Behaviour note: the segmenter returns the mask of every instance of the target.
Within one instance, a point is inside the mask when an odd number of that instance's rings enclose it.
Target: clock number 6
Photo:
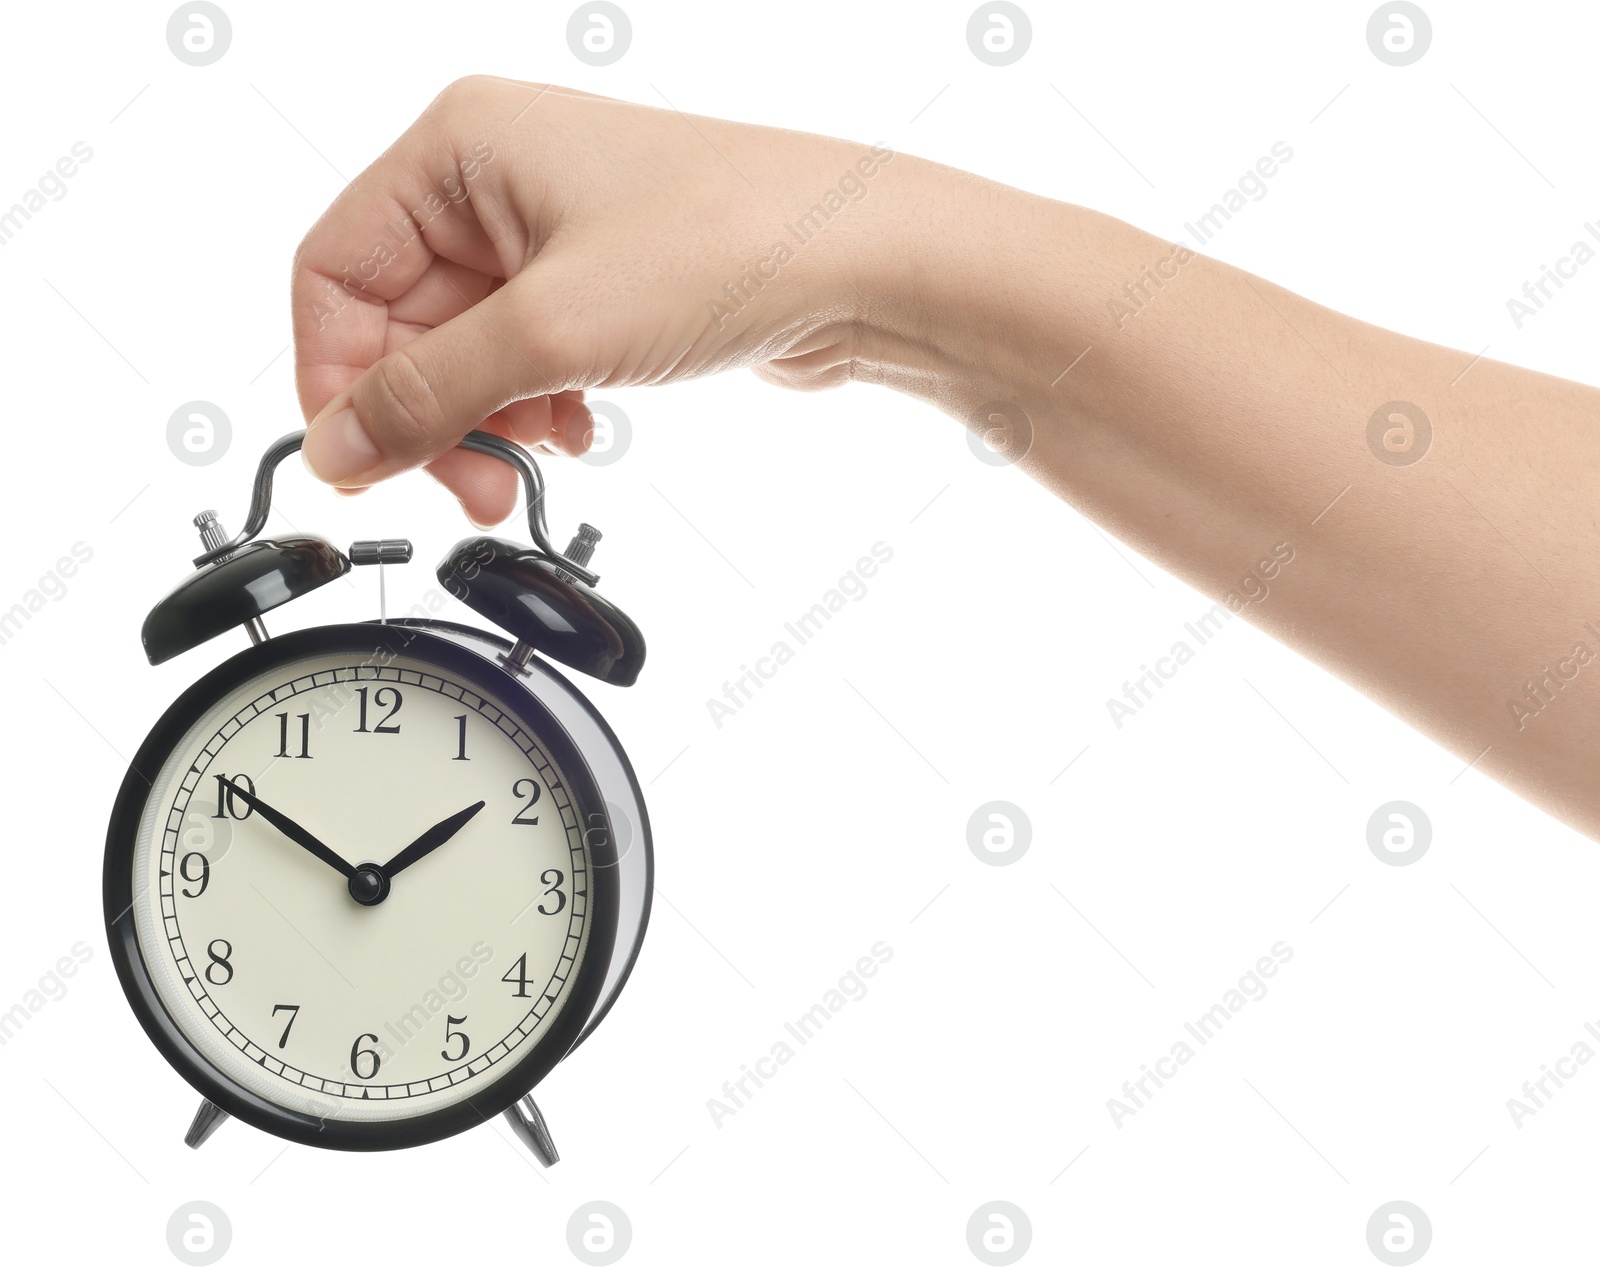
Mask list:
[[[468,1020],[464,1017],[447,1016],[446,1043],[447,1047],[440,1052],[441,1057],[450,1062],[459,1062],[465,1059],[471,1048],[470,1040],[464,1032],[453,1029],[464,1024]],[[454,1040],[460,1040],[459,1052],[452,1054],[449,1050],[449,1043]]]
[[[378,1042],[379,1038],[375,1033],[362,1033],[353,1044],[350,1056],[350,1068],[357,1077],[366,1080],[372,1079],[377,1075],[380,1065],[379,1053],[374,1049],[362,1049],[362,1044],[366,1041]],[[370,1067],[366,1070],[362,1069],[362,1059],[370,1059]]]
[[[204,972],[205,980],[214,986],[228,985],[234,974],[234,969],[229,959],[234,951],[231,944],[227,939],[218,938],[211,941],[207,948],[211,960]]]

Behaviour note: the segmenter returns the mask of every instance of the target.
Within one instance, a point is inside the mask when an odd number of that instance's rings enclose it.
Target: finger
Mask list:
[[[486,418],[481,428],[517,442],[541,456],[583,453],[592,438],[592,417],[583,403],[581,389],[514,403]],[[469,520],[480,528],[504,522],[521,504],[522,495],[511,467],[488,456],[457,448],[428,464],[428,471],[455,494]]]
[[[483,110],[484,85],[466,81],[448,89],[441,97],[458,99],[447,109],[431,109],[340,195],[304,239],[296,253],[291,291],[299,393],[303,413],[309,418],[349,382],[327,389],[339,377],[329,372],[343,366],[358,374],[384,355],[385,305],[408,293],[439,256],[491,278],[513,272],[527,256],[526,234],[516,222],[499,225],[493,240],[477,217],[473,182],[483,189],[487,173],[494,174],[495,152],[488,126],[478,136],[455,136],[452,120],[493,120]]]
[[[445,324],[420,335],[377,362],[312,420],[302,453],[313,474],[335,485],[367,484],[432,460],[452,447],[463,434],[512,402],[577,386],[566,380],[581,376],[564,367],[560,335],[527,310],[526,296],[554,290],[554,270],[537,262],[508,285]]]

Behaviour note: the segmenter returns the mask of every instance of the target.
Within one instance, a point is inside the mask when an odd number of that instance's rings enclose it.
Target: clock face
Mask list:
[[[308,654],[271,656],[275,641],[235,659],[265,663],[218,692],[215,673],[192,690],[183,726],[153,733],[141,766],[150,783],[131,850],[130,905],[142,973],[168,1019],[211,1073],[255,1098],[316,1119],[374,1125],[457,1109],[501,1109],[563,1054],[594,997],[590,945],[608,941],[607,913],[597,911],[596,848],[588,773],[559,728],[515,682],[478,658],[440,655],[444,641],[414,636],[401,645],[390,627],[374,627]],[[485,1096],[508,1075],[524,1077],[505,1097]]]

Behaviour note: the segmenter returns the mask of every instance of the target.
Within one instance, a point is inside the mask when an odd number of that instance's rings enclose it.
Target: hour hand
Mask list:
[[[390,877],[419,860],[449,840],[486,805],[482,800],[434,825],[382,866],[385,874]]]
[[[292,841],[349,879],[355,871],[351,865],[304,828],[267,804],[254,794],[225,777],[219,777],[219,783]]]

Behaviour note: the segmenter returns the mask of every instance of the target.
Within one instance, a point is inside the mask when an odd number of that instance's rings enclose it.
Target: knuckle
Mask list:
[[[371,377],[366,412],[383,432],[382,447],[391,457],[413,457],[431,453],[447,430],[448,425],[438,395],[414,353],[402,347],[381,360]]]

